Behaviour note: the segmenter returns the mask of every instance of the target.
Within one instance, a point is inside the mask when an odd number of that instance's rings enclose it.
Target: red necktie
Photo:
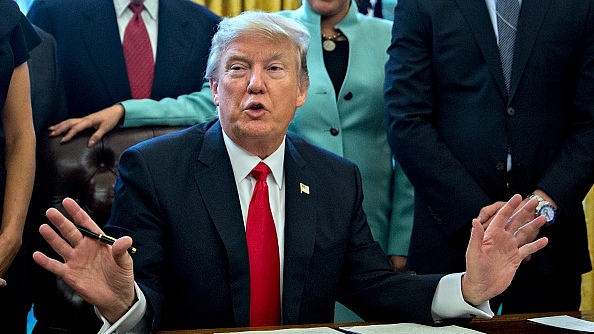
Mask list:
[[[249,206],[246,227],[246,236],[247,240],[250,270],[250,327],[280,325],[280,268],[278,242],[275,225],[270,208],[268,189],[266,179],[271,170],[265,163],[261,162],[252,170],[251,175],[257,180]]]
[[[148,32],[141,15],[144,8],[142,3],[131,2],[129,8],[133,11],[134,15],[126,27],[124,35],[123,48],[132,97],[134,99],[149,98],[151,93],[154,74],[154,62],[153,53]]]

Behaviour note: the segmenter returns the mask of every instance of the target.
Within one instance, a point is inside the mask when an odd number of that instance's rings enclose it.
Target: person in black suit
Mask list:
[[[515,45],[508,89],[506,84],[498,43],[504,23],[497,23],[496,1],[471,0],[467,1],[399,0],[395,13],[390,59],[386,65],[385,98],[389,124],[389,140],[394,153],[415,187],[415,217],[409,253],[409,269],[421,274],[456,272],[465,268],[465,252],[471,219],[488,203],[505,200],[514,194],[539,197],[539,209],[549,209],[549,225],[541,229],[541,235],[549,238],[549,247],[523,263],[510,287],[502,296],[504,313],[579,310],[581,274],[591,269],[582,201],[594,182],[594,38],[594,0],[522,0],[515,30]]]
[[[47,128],[51,125],[66,119],[67,115],[67,108],[63,84],[60,73],[57,58],[57,45],[53,36],[38,27],[34,26],[41,39],[41,43],[30,52],[30,58],[28,62],[31,85],[31,99],[34,129],[37,140],[36,160],[41,161],[40,143],[43,137],[48,135]],[[41,173],[36,173],[35,181],[27,219],[23,245],[29,265],[27,272],[29,285],[27,294],[23,293],[18,297],[23,301],[27,302],[26,315],[31,308],[32,302],[38,319],[42,321],[46,312],[39,310],[45,307],[56,310],[56,305],[53,301],[56,296],[49,297],[45,294],[53,292],[51,288],[55,282],[55,276],[43,270],[32,261],[31,256],[33,250],[38,250],[43,241],[36,232],[40,225],[47,220],[43,214],[46,208],[47,202],[42,196],[43,184]],[[39,172],[42,168],[37,168],[35,172]],[[46,284],[50,284],[49,289]]]
[[[120,113],[110,113],[115,110],[123,112],[124,101],[130,101],[129,117],[134,111],[145,125],[160,124],[171,115],[155,115],[149,111],[155,108],[145,107],[149,99],[131,100],[132,96],[123,48],[124,31],[132,14],[128,0],[39,0],[32,4],[27,14],[31,22],[50,33],[57,41],[58,62],[63,80],[68,110],[68,119],[63,122],[77,122],[86,116],[107,111],[109,120],[115,125],[123,121]],[[145,0],[142,16],[150,38],[154,59],[154,78],[149,98],[158,100],[201,91],[204,84],[203,78],[211,40],[220,18],[204,6],[185,0]],[[67,328],[72,332],[77,332],[76,328],[88,328],[89,318],[96,319],[91,308],[84,305],[79,297],[67,290],[57,278],[47,272],[37,279],[42,286],[35,313],[38,318],[36,328],[43,328],[47,326]],[[212,106],[212,97],[207,87],[204,103]],[[46,128],[61,123],[48,124]],[[204,112],[209,115],[215,112]]]
[[[492,315],[487,300],[505,289],[522,259],[546,245],[546,239],[533,240],[544,221],[542,217],[532,220],[536,200],[527,201],[523,206],[519,195],[508,202],[489,205],[473,223],[474,232],[469,244],[468,269],[465,274],[413,276],[393,271],[379,244],[374,241],[362,207],[363,197],[360,174],[355,164],[286,132],[297,108],[304,103],[309,85],[306,58],[309,35],[304,27],[295,21],[275,14],[259,12],[247,12],[222,21],[215,36],[206,72],[219,110],[219,119],[141,143],[125,151],[121,158],[111,218],[103,231],[119,238],[111,246],[83,236],[71,221],[53,208],[46,215],[66,239],[61,239],[48,224],[39,228],[42,235],[64,260],[64,264],[36,251],[34,258],[37,263],[61,277],[95,307],[104,324],[100,332],[131,331],[136,333],[163,330],[244,326],[254,325],[251,292],[253,260],[249,245],[252,208],[250,202],[255,181],[249,171],[263,162],[273,171],[267,177],[271,214],[275,231],[272,256],[280,260],[281,288],[271,290],[282,296],[272,313],[283,311],[279,319],[267,321],[264,325],[325,323],[333,320],[335,300],[342,302],[365,319],[392,322],[404,321],[432,324],[449,318]],[[78,225],[101,233],[99,228],[72,199],[64,199],[64,207]],[[132,245],[138,250],[131,256],[127,251]],[[484,231],[481,222],[490,226]]]
[[[58,44],[59,63],[64,82],[70,118],[82,117],[132,98],[122,44],[125,29],[128,23],[128,18],[132,16],[128,0],[40,0],[33,2],[27,14],[31,22],[54,36]],[[144,0],[145,8],[142,15],[151,40],[154,56],[154,79],[149,99],[157,100],[200,91],[203,85],[203,77],[211,39],[220,18],[204,6],[185,0]]]

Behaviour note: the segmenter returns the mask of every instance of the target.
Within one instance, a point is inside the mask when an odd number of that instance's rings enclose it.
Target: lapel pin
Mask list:
[[[300,183],[300,193],[310,194],[309,193],[309,186],[306,185],[302,183]]]

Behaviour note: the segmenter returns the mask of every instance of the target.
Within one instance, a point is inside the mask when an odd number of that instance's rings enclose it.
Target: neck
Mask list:
[[[348,13],[350,7],[350,3],[349,6],[345,6],[341,11],[333,14],[325,15],[327,16],[321,15],[321,28],[322,34],[331,36],[336,34],[339,31],[334,27],[337,25],[345,18]]]

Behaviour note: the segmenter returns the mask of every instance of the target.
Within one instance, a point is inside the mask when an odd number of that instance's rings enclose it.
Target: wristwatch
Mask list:
[[[538,204],[536,208],[535,216],[539,216],[543,215],[546,217],[546,221],[545,225],[550,225],[554,223],[557,215],[557,210],[547,201],[537,194],[532,193],[526,197],[529,198],[534,198],[538,200]]]

